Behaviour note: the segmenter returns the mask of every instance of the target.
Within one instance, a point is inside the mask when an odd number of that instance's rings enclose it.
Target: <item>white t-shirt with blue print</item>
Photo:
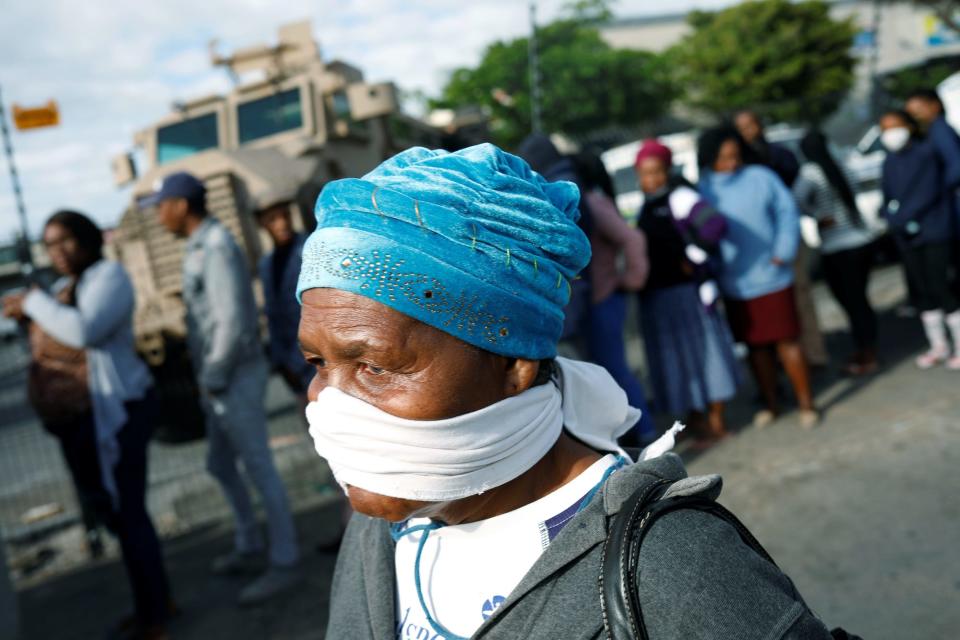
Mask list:
[[[430,530],[420,561],[420,577],[424,600],[434,620],[457,636],[468,637],[502,604],[563,527],[577,512],[585,496],[603,479],[604,475],[618,460],[611,454],[597,461],[575,479],[539,500],[507,513],[482,521]],[[400,537],[396,544],[395,560],[397,587],[397,638],[435,640],[443,637],[433,629],[422,609],[415,584],[414,569],[418,547],[425,532],[419,531]],[[429,519],[412,519],[406,523],[407,528],[427,523]]]

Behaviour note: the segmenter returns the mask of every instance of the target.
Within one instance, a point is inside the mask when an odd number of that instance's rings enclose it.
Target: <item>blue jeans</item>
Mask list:
[[[625,354],[624,331],[627,299],[623,293],[615,292],[599,304],[591,304],[587,314],[585,340],[590,360],[606,368],[618,384],[625,390],[630,405],[642,410],[642,416],[635,428],[640,439],[649,439],[657,434],[642,385],[629,368]]]
[[[249,493],[237,467],[237,462],[242,462],[244,469],[261,497],[266,514],[269,537],[269,561],[275,566],[292,566],[298,562],[299,554],[295,530],[284,485],[274,463],[268,441],[264,396],[268,375],[267,363],[261,357],[239,365],[235,368],[227,390],[204,403],[208,419],[208,471],[218,480],[233,511],[236,521],[235,548],[241,552],[254,552],[263,548],[263,542]]]

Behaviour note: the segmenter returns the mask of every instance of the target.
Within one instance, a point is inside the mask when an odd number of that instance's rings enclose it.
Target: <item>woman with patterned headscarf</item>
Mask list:
[[[578,188],[566,181],[548,182],[521,160],[487,144],[452,153],[414,148],[388,160],[367,176],[328,183],[316,205],[317,229],[306,242],[298,290],[303,305],[299,337],[306,359],[316,368],[307,413],[315,445],[357,511],[345,534],[332,587],[328,638],[526,638],[599,637],[605,624],[597,587],[607,529],[630,494],[662,485],[675,493],[717,497],[719,478],[687,479],[678,457],[649,449],[634,463],[615,442],[639,417],[608,373],[600,367],[556,357],[572,280],[589,260],[589,241],[577,225]],[[741,543],[731,524],[703,512],[679,511],[662,520],[645,543],[638,570],[652,577],[634,581],[651,638],[714,637],[829,638],[826,628],[808,610],[785,575]],[[696,593],[698,616],[682,615],[675,604]]]

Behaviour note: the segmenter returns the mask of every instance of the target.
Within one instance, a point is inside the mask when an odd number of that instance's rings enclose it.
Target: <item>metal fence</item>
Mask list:
[[[57,440],[42,429],[26,399],[26,371],[30,356],[24,340],[14,340],[0,345],[0,539],[7,544],[11,567],[16,578],[56,571],[85,562],[89,557],[76,495]],[[181,444],[152,443],[149,454],[148,504],[161,536],[170,536],[229,519],[228,507],[215,481],[205,471],[206,441],[198,440]],[[327,467],[315,453],[296,401],[281,380],[275,377],[269,381],[266,397],[271,447],[295,511],[329,500],[335,493]],[[113,544],[108,542],[107,553],[114,552]]]

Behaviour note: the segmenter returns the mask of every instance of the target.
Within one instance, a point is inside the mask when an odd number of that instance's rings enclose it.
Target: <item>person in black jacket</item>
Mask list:
[[[883,206],[881,210],[902,253],[904,268],[917,284],[922,323],[930,348],[915,360],[919,368],[924,370],[945,362],[949,369],[960,370],[960,303],[949,285],[949,268],[951,264],[954,232],[952,197],[943,190],[943,165],[932,142],[920,135],[917,121],[905,111],[889,111],[880,118],[881,140],[888,152],[882,171]],[[955,350],[952,356],[947,338],[947,327],[952,335]]]
[[[756,112],[748,109],[743,109],[734,116],[734,125],[738,131],[755,155],[755,161],[773,170],[781,179],[788,188],[791,188],[799,173],[800,165],[794,154],[783,145],[769,142],[765,137],[764,128],[760,118]],[[745,158],[748,164],[751,163],[749,158]]]

